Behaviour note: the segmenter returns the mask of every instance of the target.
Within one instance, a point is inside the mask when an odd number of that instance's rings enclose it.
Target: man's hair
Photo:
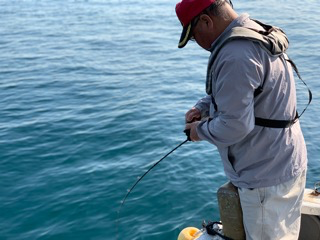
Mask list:
[[[224,8],[225,4],[230,4],[232,6],[231,2],[227,0],[216,0],[215,2],[208,7],[205,11],[206,12],[211,15],[214,16],[222,18],[226,20],[230,20],[231,18],[227,11],[226,12]]]
[[[233,9],[233,6],[231,0],[217,0],[207,8],[204,10],[192,20],[192,21],[194,25],[196,21],[197,22],[202,14],[205,14],[221,18],[227,21],[232,19],[228,12],[226,11],[225,6],[227,4],[229,4]]]

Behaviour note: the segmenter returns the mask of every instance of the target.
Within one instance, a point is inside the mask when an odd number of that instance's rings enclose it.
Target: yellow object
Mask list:
[[[180,232],[180,233],[177,240],[194,240],[198,238],[199,236],[199,234],[197,234],[200,230],[198,228],[192,227],[188,227],[184,229]]]

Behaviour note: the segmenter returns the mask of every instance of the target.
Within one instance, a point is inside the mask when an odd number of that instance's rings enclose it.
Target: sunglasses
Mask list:
[[[203,14],[198,15],[195,19],[194,18],[192,25],[192,29],[191,27],[192,31],[193,31],[193,30],[196,26],[200,19],[200,16]],[[192,35],[189,40],[191,41],[195,41],[195,39],[193,35]]]

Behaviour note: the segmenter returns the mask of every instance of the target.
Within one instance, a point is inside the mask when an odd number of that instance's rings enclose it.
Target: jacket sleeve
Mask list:
[[[211,101],[211,97],[212,96],[208,95],[204,97],[198,101],[194,107],[198,109],[201,113],[201,118],[205,118],[209,116],[209,113]]]
[[[223,52],[223,55],[216,59],[216,66],[214,67],[213,82],[215,85],[214,97],[218,108],[218,113],[214,117],[200,123],[197,128],[197,132],[200,138],[214,144],[218,147],[228,147],[242,140],[253,130],[255,122],[254,109],[254,90],[262,83],[263,67],[253,47],[246,49],[248,43],[244,43],[244,46],[241,46],[242,42],[234,41],[239,43],[235,44],[230,43],[226,51]]]

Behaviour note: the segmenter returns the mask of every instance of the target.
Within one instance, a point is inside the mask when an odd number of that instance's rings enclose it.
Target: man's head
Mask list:
[[[183,29],[179,43],[178,47],[181,48],[185,46],[190,39],[192,40],[194,39],[199,45],[205,49],[209,49],[214,40],[218,37],[237,15],[233,10],[226,0],[183,0],[176,5],[176,13],[183,27]]]

